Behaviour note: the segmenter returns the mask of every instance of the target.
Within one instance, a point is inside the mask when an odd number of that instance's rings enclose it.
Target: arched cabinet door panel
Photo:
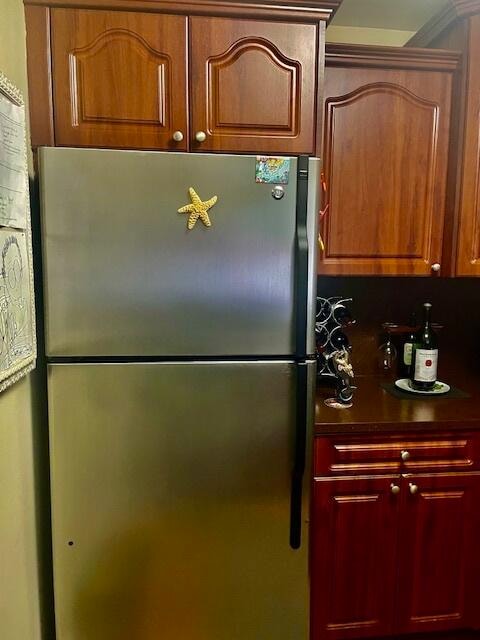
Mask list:
[[[428,72],[398,69],[352,68],[332,67],[326,71],[324,114],[324,163],[328,194],[329,209],[323,220],[322,233],[325,249],[320,256],[319,271],[326,274],[437,275],[441,268],[450,118],[451,74],[438,71]]]
[[[52,51],[56,145],[186,150],[188,138],[186,100],[186,40],[187,18],[180,16],[147,14],[128,12],[61,9],[52,9]],[[183,140],[176,142],[173,137],[174,131],[182,131]]]
[[[207,17],[191,17],[191,125],[193,150],[204,151],[303,153],[313,153],[315,144],[315,86],[318,27],[312,24],[292,24]]]

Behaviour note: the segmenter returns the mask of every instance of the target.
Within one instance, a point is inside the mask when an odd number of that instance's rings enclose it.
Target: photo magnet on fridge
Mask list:
[[[263,156],[257,156],[256,161],[255,180],[257,183],[278,184],[288,184],[290,171],[290,158]]]

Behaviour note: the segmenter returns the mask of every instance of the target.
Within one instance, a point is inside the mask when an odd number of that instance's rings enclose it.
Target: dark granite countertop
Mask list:
[[[428,398],[420,397],[399,399],[380,386],[391,381],[379,376],[356,377],[355,382],[357,387],[353,407],[341,410],[325,407],[323,400],[333,395],[332,389],[319,387],[317,391],[315,425],[315,435],[342,433],[381,432],[436,430],[462,430],[480,429],[480,379],[457,373],[449,376],[445,381],[469,395],[469,397],[442,397]]]

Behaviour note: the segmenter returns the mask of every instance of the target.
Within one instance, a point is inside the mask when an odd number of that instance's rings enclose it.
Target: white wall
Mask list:
[[[340,26],[333,24],[327,28],[326,35],[327,42],[335,42],[355,44],[366,44],[382,46],[403,46],[415,33],[415,31],[408,31],[392,29],[385,29],[364,27]]]
[[[40,606],[35,507],[34,458],[35,408],[37,401],[34,376],[29,376],[0,395],[0,640],[41,640]],[[25,35],[24,15],[22,0],[0,0],[0,68],[27,98]]]

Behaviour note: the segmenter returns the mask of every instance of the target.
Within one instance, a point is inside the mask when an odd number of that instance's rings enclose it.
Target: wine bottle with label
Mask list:
[[[424,314],[424,319],[421,327],[415,337],[415,341],[413,346],[412,363],[412,385],[414,389],[422,391],[428,391],[433,389],[437,378],[438,348],[437,337],[431,327],[431,311],[432,305],[428,303],[423,304]]]
[[[408,334],[406,335],[405,340],[403,347],[403,355],[401,365],[401,369],[400,374],[407,378],[412,378],[412,367],[411,369],[412,362],[413,346],[415,341],[417,322],[415,313],[412,313],[409,324],[410,330]]]

